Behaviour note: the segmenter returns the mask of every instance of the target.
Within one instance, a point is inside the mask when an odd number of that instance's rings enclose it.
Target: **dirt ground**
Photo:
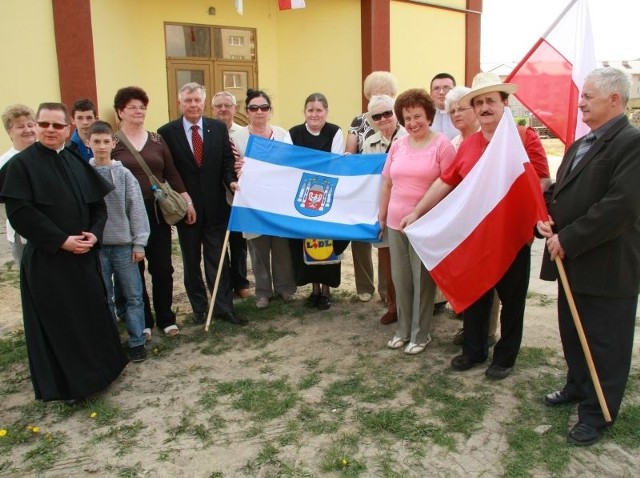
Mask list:
[[[119,453],[117,446],[89,438],[104,429],[77,413],[67,419],[47,418],[43,423],[51,433],[64,433],[66,453],[43,476],[179,476],[183,477],[220,476],[281,476],[281,472],[270,475],[256,464],[266,444],[286,434],[287,421],[272,420],[266,424],[247,423],[247,416],[229,406],[224,416],[227,426],[206,446],[194,436],[167,436],[167,427],[177,427],[192,414],[196,417],[203,390],[209,381],[230,381],[244,378],[258,380],[267,376],[302,377],[310,360],[334,369],[336,374],[359,361],[372,360],[397,368],[399,374],[426,376],[446,370],[457,349],[450,345],[450,338],[462,324],[449,313],[438,315],[432,327],[433,343],[423,354],[411,358],[385,348],[385,343],[394,333],[394,325],[381,325],[378,320],[385,310],[377,300],[362,304],[356,300],[351,257],[347,252],[343,270],[341,291],[349,292],[326,314],[313,312],[306,315],[277,317],[269,323],[269,329],[287,331],[287,335],[265,342],[260,348],[220,334],[221,344],[230,346],[218,355],[206,355],[198,342],[187,342],[163,354],[163,339],[154,336],[150,349],[161,353],[141,364],[129,364],[122,376],[106,392],[107,398],[125,412],[127,423],[140,422],[145,427],[135,442],[127,445],[133,449]],[[540,371],[517,368],[506,381],[489,385],[495,403],[485,416],[482,426],[470,436],[459,438],[455,453],[443,446],[433,446],[421,457],[414,456],[406,442],[391,443],[386,450],[401,466],[400,476],[496,476],[504,474],[502,457],[508,447],[503,425],[518,418],[514,396],[517,386],[539,377]],[[533,246],[530,294],[526,311],[523,347],[551,350],[558,355],[554,372],[560,378],[564,370],[555,314],[556,285],[537,279],[543,244],[538,239]],[[640,456],[606,440],[599,448],[575,451],[565,476],[635,476],[640,468]],[[321,455],[338,437],[337,433],[308,436],[294,446],[283,446],[279,459],[302,471],[286,476],[324,476],[319,464]],[[0,336],[21,327],[20,297],[16,287],[0,283]],[[28,378],[26,374],[18,382],[19,392],[4,396],[0,418],[0,428],[13,417],[14,411],[32,404],[33,396]],[[181,265],[176,262],[176,305],[184,323],[189,310],[181,280]],[[483,367],[456,376],[470,390],[486,382]],[[384,453],[365,436],[358,446],[360,459],[377,460]],[[13,466],[5,471],[0,466],[0,476],[32,476],[32,471],[21,473],[20,452],[14,451],[11,457]],[[312,407],[324,399],[320,386],[302,390],[302,399]],[[0,265],[11,258],[1,237]],[[633,370],[636,375],[640,368],[637,332]],[[382,471],[370,465],[361,476],[383,476]],[[529,472],[534,476],[551,476],[549,472],[533,465]],[[410,400],[407,394],[399,393],[393,402],[400,405]],[[339,431],[355,429],[355,425],[347,419]],[[126,474],[127,466],[135,466],[138,472]],[[305,288],[297,293],[301,301],[308,292]]]

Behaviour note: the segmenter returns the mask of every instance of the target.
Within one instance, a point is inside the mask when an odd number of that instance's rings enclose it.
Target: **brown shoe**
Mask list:
[[[387,311],[382,317],[380,320],[381,324],[387,325],[392,323],[397,322],[397,312],[391,312]]]
[[[235,295],[238,297],[243,299],[248,297],[251,296],[251,292],[250,289],[246,288],[244,289],[239,289],[235,291]]]

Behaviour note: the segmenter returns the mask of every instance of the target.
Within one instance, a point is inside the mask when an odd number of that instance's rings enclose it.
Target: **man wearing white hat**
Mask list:
[[[486,371],[487,378],[504,379],[510,374],[518,354],[522,338],[525,303],[529,280],[530,262],[530,244],[525,244],[500,280],[463,313],[464,339],[462,354],[455,357],[451,363],[453,370],[463,371],[485,362],[488,357],[487,337],[490,319],[490,312],[494,296],[494,290],[498,292],[502,305],[501,318],[501,336],[494,348],[492,363]],[[480,125],[480,130],[467,138],[459,148],[453,163],[433,184],[411,214],[404,218],[401,224],[404,228],[434,207],[458,185],[478,161],[492,138],[508,104],[508,95],[515,92],[517,88],[515,84],[502,83],[497,75],[489,72],[474,76],[471,91],[460,99],[459,105],[473,107]],[[520,131],[520,135],[529,158],[539,178],[543,191],[550,185],[550,178],[547,160],[539,138],[531,128]]]

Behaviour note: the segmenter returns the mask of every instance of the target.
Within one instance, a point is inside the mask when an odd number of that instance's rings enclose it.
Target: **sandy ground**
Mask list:
[[[383,347],[395,328],[381,325],[378,320],[384,310],[379,302],[360,303],[354,300],[345,300],[325,315],[314,312],[302,317],[282,316],[269,323],[270,327],[290,333],[257,349],[229,339],[230,349],[219,355],[205,355],[197,343],[188,343],[171,351],[170,359],[148,361],[140,365],[131,364],[107,392],[108,398],[127,413],[127,423],[139,420],[145,427],[134,451],[120,456],[114,452],[113,444],[97,444],[87,439],[85,428],[95,435],[96,427],[85,417],[73,416],[67,420],[51,420],[48,426],[52,433],[63,431],[66,437],[65,447],[69,450],[64,459],[56,463],[46,476],[116,476],[125,465],[138,467],[141,474],[120,476],[210,476],[213,469],[227,476],[265,476],[264,471],[247,468],[267,441],[277,439],[286,433],[286,422],[271,421],[254,437],[248,430],[253,426],[240,411],[228,407],[224,418],[228,424],[208,447],[192,436],[180,436],[167,443],[167,427],[178,425],[189,409],[195,414],[203,389],[209,381],[229,381],[241,378],[264,379],[266,374],[300,376],[305,374],[304,361],[311,358],[326,366],[344,367],[364,359],[387,361],[406,374],[445,371],[455,350],[448,342],[461,323],[450,313],[438,316],[433,325],[434,344],[424,353],[408,360]],[[459,441],[456,452],[437,446],[430,447],[427,455],[419,458],[411,454],[406,443],[392,443],[387,450],[405,467],[402,476],[497,476],[504,473],[500,458],[508,447],[502,424],[515,418],[513,391],[498,384],[490,386],[495,393],[495,403],[478,432]],[[549,348],[562,356],[555,314],[556,285],[537,279],[543,243],[537,239],[532,250],[531,292],[526,311],[523,347]],[[640,457],[608,441],[601,448],[576,452],[566,476],[635,476],[640,468]],[[294,446],[283,447],[279,459],[312,471],[307,476],[321,476],[319,465],[320,455],[336,437],[322,433]],[[19,328],[21,324],[19,290],[14,287],[0,284],[0,335]],[[34,401],[29,381],[23,376],[19,392],[7,395],[2,406],[6,410],[15,410]],[[351,255],[345,254],[342,290],[355,293]],[[189,309],[181,282],[181,264],[176,264],[176,304],[184,313]],[[481,368],[459,376],[469,389],[486,382]],[[359,453],[373,462],[382,451],[368,443],[366,436],[360,443]],[[313,387],[303,392],[303,400],[314,406],[322,400],[322,388]],[[537,370],[515,370],[512,383],[536,377]],[[1,240],[0,265],[10,259],[5,240]],[[634,371],[638,371],[638,337],[636,333]],[[399,405],[408,402],[409,397],[401,393],[394,401]],[[533,476],[548,476],[548,471],[532,468]],[[373,465],[362,476],[380,476]],[[564,364],[558,359],[556,373],[561,376]],[[0,468],[0,476],[16,476],[15,469],[7,474]],[[13,460],[17,466],[21,459],[14,452]],[[356,428],[346,420],[345,429]],[[306,290],[298,293],[300,299],[306,295]],[[160,453],[166,453],[167,459],[159,459]]]

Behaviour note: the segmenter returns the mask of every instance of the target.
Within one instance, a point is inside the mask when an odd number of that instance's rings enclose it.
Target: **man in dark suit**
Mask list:
[[[220,264],[223,243],[228,222],[230,209],[225,199],[225,184],[234,192],[237,187],[237,179],[233,167],[234,159],[226,126],[222,122],[203,117],[206,94],[205,88],[197,83],[188,83],[181,88],[178,97],[182,117],[157,129],[170,149],[175,164],[191,197],[197,216],[196,222],[190,225],[182,222],[177,226],[184,267],[184,283],[193,311],[193,319],[196,324],[203,324],[207,315],[208,296],[202,276],[201,263],[203,256],[206,282],[209,290],[213,287],[218,267],[223,267],[214,309],[217,318],[239,325],[246,325],[246,321],[238,317],[234,312],[228,260]]]
[[[586,77],[579,104],[584,121],[592,131],[573,144],[564,157],[557,174],[557,181],[546,194],[551,221],[538,224],[538,231],[548,239],[540,278],[547,280],[556,280],[555,256],[562,259],[608,407],[614,421],[619,411],[631,364],[635,320],[640,279],[640,131],[629,124],[625,111],[629,96],[630,82],[625,73],[614,68],[602,68],[593,71]],[[563,389],[549,394],[544,399],[548,407],[578,402],[578,423],[569,431],[568,442],[577,445],[589,445],[599,440],[602,430],[611,423],[605,422],[571,315],[565,291],[559,285],[558,300],[559,329],[568,368],[566,383]]]

